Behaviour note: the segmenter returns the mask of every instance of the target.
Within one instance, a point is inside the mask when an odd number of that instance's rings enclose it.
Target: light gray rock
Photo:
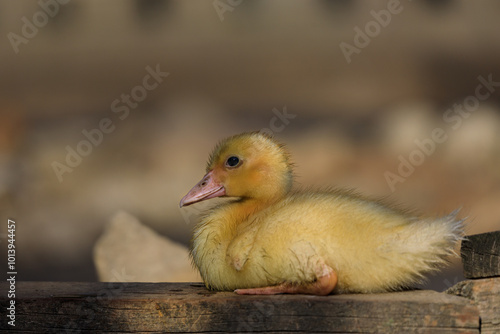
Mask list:
[[[125,212],[120,211],[114,215],[108,224],[103,234],[96,243],[94,247],[94,262],[100,281],[113,282],[200,282],[201,278],[198,273],[191,265],[187,248],[160,235],[141,223],[133,216]]]

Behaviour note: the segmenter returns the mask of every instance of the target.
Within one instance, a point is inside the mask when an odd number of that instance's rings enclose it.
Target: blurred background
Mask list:
[[[110,217],[118,210],[125,210],[162,235],[187,245],[201,206],[178,210],[179,199],[204,175],[205,162],[214,144],[224,137],[244,131],[265,129],[287,144],[297,166],[298,185],[350,187],[370,196],[384,196],[431,216],[442,215],[462,206],[461,217],[469,216],[468,234],[500,230],[500,19],[500,3],[491,1],[439,0],[403,1],[296,0],[240,1],[107,0],[39,1],[0,1],[0,177],[1,254],[6,254],[7,217],[17,221],[16,243],[19,280],[85,281],[98,280],[92,261],[92,248]],[[442,290],[463,279],[458,258],[451,267],[431,279],[424,287]],[[441,128],[441,143],[428,141]],[[0,262],[5,269],[6,256],[1,256]]]

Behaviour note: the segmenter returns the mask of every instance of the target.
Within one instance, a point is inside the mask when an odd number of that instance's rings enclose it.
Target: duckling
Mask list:
[[[211,209],[195,228],[190,252],[193,263],[198,268],[207,288],[222,291],[234,291],[239,294],[271,294],[292,293],[322,295],[333,293],[372,293],[398,290],[409,287],[423,279],[425,274],[437,270],[453,252],[454,244],[463,237],[463,220],[456,220],[458,210],[444,217],[433,219],[420,218],[405,211],[363,197],[351,191],[333,190],[312,191],[308,190],[292,190],[293,178],[293,166],[288,152],[284,146],[268,135],[258,132],[251,132],[233,136],[220,142],[210,156],[206,169],[206,175],[181,200],[180,207],[217,197],[233,197],[233,199]]]

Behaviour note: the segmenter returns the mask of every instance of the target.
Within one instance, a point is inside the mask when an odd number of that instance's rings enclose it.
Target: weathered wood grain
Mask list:
[[[500,278],[491,278],[487,279],[480,279],[463,281],[446,291],[448,293],[467,298],[473,301],[478,307],[481,320],[481,333],[500,333]]]
[[[18,282],[16,289],[16,330],[41,333],[50,332],[168,332],[172,333],[243,332],[274,332],[287,333],[340,332],[459,333],[479,333],[479,316],[477,307],[467,299],[431,291],[412,291],[381,294],[359,295],[334,295],[325,297],[297,295],[265,296],[240,296],[230,292],[210,292],[202,284],[176,283],[102,283],[92,282],[84,283],[62,282]],[[7,300],[2,294],[1,305],[2,319],[4,319]],[[5,283],[1,283],[2,292],[7,287]],[[8,329],[2,323],[2,330]]]
[[[468,236],[466,240],[462,241],[461,254],[463,264],[464,274],[465,278],[483,278],[500,276],[500,231],[492,232]]]

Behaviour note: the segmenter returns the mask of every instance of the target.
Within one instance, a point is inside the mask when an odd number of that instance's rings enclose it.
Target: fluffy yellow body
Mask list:
[[[265,209],[248,217],[240,217],[238,213],[246,203],[242,201],[223,205],[212,211],[197,227],[194,234],[192,249],[192,257],[208,287],[217,290],[229,290],[276,285],[285,282],[301,284],[316,281],[318,269],[323,263],[334,269],[338,276],[337,293],[356,292],[366,293],[393,290],[408,286],[420,281],[425,273],[432,271],[445,262],[445,257],[451,253],[460,233],[461,223],[455,221],[453,215],[433,220],[424,220],[410,217],[403,213],[389,209],[375,202],[371,202],[349,194],[338,193],[305,193],[293,194]]]

